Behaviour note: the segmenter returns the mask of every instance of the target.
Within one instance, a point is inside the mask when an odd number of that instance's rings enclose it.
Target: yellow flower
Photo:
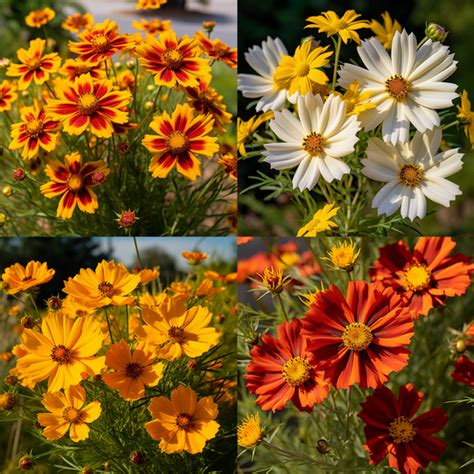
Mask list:
[[[270,267],[266,267],[263,274],[256,274],[261,278],[263,286],[272,294],[277,294],[282,292],[291,279],[291,278],[287,276],[285,277],[281,268]]]
[[[30,27],[39,28],[53,20],[55,16],[55,12],[50,8],[45,8],[43,9],[33,10],[26,16],[25,20],[26,24]]]
[[[370,29],[375,33],[376,37],[383,45],[385,49],[390,50],[392,42],[394,36],[397,31],[401,32],[401,27],[400,23],[396,20],[392,20],[389,13],[387,12],[382,13],[383,25],[374,19],[370,23]]]
[[[318,210],[310,221],[298,230],[297,237],[315,237],[319,233],[331,229],[331,227],[337,227],[337,224],[336,224],[330,220],[335,217],[340,208],[339,207],[335,207],[335,203],[328,203],[323,208]]]
[[[272,119],[274,115],[273,111],[268,111],[258,116],[251,117],[248,121],[244,121],[240,118],[237,119],[238,138],[237,139],[239,152],[242,157],[246,157],[247,153],[245,148],[245,144],[252,138],[252,136],[261,125],[265,122]]]
[[[308,293],[302,293],[298,295],[299,298],[303,303],[304,304],[309,307],[313,304],[315,303],[317,295],[322,291],[325,291],[324,285],[325,284],[321,282],[321,288],[317,288],[316,286],[314,292],[308,291]]]
[[[163,4],[167,3],[167,0],[137,0],[136,7],[136,9],[156,9],[160,8]]]
[[[10,410],[15,406],[16,402],[16,398],[10,393],[7,392],[0,394],[0,410]]]
[[[195,265],[207,259],[208,257],[207,253],[203,252],[193,251],[194,252],[185,251],[183,253],[182,251],[182,256],[187,260],[190,265]]]
[[[328,253],[329,258],[325,256],[323,259],[331,262],[336,269],[340,269],[349,272],[353,270],[355,263],[360,252],[360,249],[356,251],[356,247],[355,243],[351,242],[340,242],[332,246]]]
[[[463,90],[461,97],[461,106],[457,105],[458,110],[458,114],[457,116],[462,124],[464,125],[465,135],[470,139],[471,148],[474,147],[474,114],[471,110],[471,104],[469,100],[467,91]]]
[[[94,22],[94,17],[90,13],[86,13],[82,16],[79,12],[75,14],[70,16],[66,18],[66,19],[61,25],[63,29],[73,32],[77,32],[81,30],[86,29],[92,26]]]
[[[341,18],[333,11],[323,12],[321,15],[308,17],[306,20],[312,24],[305,26],[305,28],[318,28],[319,33],[326,33],[328,37],[337,33],[346,45],[349,40],[353,40],[358,44],[360,44],[360,39],[358,34],[355,30],[365,28],[369,28],[369,22],[365,20],[357,20],[361,15],[356,13],[354,10],[347,10]]]
[[[225,290],[225,288],[221,287],[215,288],[213,287],[213,283],[212,281],[208,279],[204,279],[199,286],[195,291],[194,295],[198,297],[211,297]]]
[[[260,421],[259,413],[255,414],[257,415],[249,416],[240,423],[237,428],[237,433],[238,445],[245,448],[257,446],[263,441],[264,435]]]
[[[349,115],[357,115],[362,112],[370,109],[375,107],[376,105],[369,100],[372,95],[370,91],[359,92],[359,84],[357,81],[353,81],[349,86],[343,96],[343,99],[346,103],[346,113]]]
[[[7,285],[6,293],[12,295],[29,289],[48,282],[52,279],[55,273],[55,269],[48,269],[47,263],[43,263],[36,261],[30,261],[25,267],[18,263],[6,268],[2,276],[3,283]]]

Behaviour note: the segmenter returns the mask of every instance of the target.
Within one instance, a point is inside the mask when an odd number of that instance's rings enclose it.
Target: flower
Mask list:
[[[136,9],[156,9],[160,8],[163,4],[167,3],[167,0],[137,0],[136,7]]]
[[[307,19],[305,20],[313,24],[306,25],[305,28],[318,28],[318,32],[322,33],[326,33],[328,37],[338,34],[345,44],[350,40],[354,41],[358,44],[360,44],[360,39],[356,30],[365,28],[369,28],[369,22],[365,20],[357,20],[361,15],[356,13],[354,10],[347,10],[341,18],[333,11],[323,12],[321,15],[308,17]]]
[[[218,151],[217,138],[209,136],[213,129],[214,120],[208,115],[195,114],[194,110],[186,104],[178,104],[170,116],[166,111],[160,116],[155,116],[150,126],[158,135],[146,135],[142,141],[143,145],[154,154],[150,164],[149,169],[153,176],[159,178],[166,178],[175,165],[180,174],[193,181],[201,174],[201,165],[195,154],[211,156]]]
[[[50,413],[38,413],[38,422],[43,428],[43,436],[49,440],[56,440],[65,436],[68,431],[72,441],[77,443],[88,438],[90,429],[88,425],[97,420],[101,414],[101,404],[98,400],[84,406],[86,402],[86,391],[81,385],[75,386],[70,386],[63,392],[58,392],[54,393],[46,392],[43,397],[41,403]]]
[[[0,85],[0,112],[12,110],[12,103],[16,101],[19,95],[16,93],[17,87],[12,81],[4,80]]]
[[[457,360],[455,364],[455,370],[450,374],[453,379],[459,383],[463,383],[469,386],[474,387],[474,362],[464,355],[461,355]]]
[[[65,156],[65,163],[59,160],[48,160],[45,170],[46,174],[51,180],[40,187],[41,193],[48,198],[54,198],[62,196],[59,202],[56,215],[60,218],[65,219],[71,218],[77,205],[82,212],[93,214],[99,207],[97,196],[91,188],[97,184],[94,180],[94,175],[99,172],[107,175],[110,171],[103,160],[82,163],[82,157],[79,153],[75,152]]]
[[[9,145],[9,149],[14,150],[22,149],[22,158],[26,160],[33,159],[37,157],[41,149],[50,152],[54,151],[57,145],[58,133],[52,133],[58,130],[58,122],[54,120],[44,111],[43,107],[36,102],[32,107],[24,107],[20,109],[21,122],[12,124],[11,129],[11,134],[12,140]]]
[[[291,277],[287,276],[284,276],[282,269],[271,266],[265,268],[263,274],[257,274],[261,279],[261,286],[268,291],[265,294],[269,292],[273,295],[281,293],[284,290],[285,286],[289,284]]]
[[[86,13],[83,15],[79,13],[76,13],[67,17],[65,21],[61,24],[62,28],[68,31],[75,32],[82,30],[91,28],[94,22],[94,18],[91,13]]]
[[[153,417],[152,421],[146,423],[145,428],[153,439],[160,440],[159,447],[165,453],[172,453],[186,451],[192,454],[196,454],[202,452],[207,441],[214,438],[219,430],[220,426],[215,420],[218,414],[218,408],[211,396],[198,399],[195,391],[180,384],[176,389],[172,391],[170,399],[163,397],[153,398],[148,409]]]
[[[456,244],[451,237],[420,237],[417,242],[412,253],[406,243],[401,240],[394,244],[388,244],[379,250],[379,258],[368,272],[372,281],[379,282],[385,287],[391,287],[401,295],[415,318],[421,315],[427,315],[430,309],[444,304],[447,297],[459,296],[465,293],[471,282],[470,274],[474,272],[474,266],[469,258],[459,253],[452,256],[448,255],[455,249]]]
[[[324,231],[329,230],[333,227],[337,227],[337,224],[332,221],[331,219],[336,216],[340,208],[335,205],[335,203],[330,203],[325,205],[322,209],[317,210],[309,222],[299,229],[297,233],[297,237],[315,237],[319,233]]]
[[[372,130],[382,123],[383,141],[395,144],[400,141],[404,143],[408,141],[411,122],[419,132],[424,132],[440,126],[440,119],[435,110],[451,106],[453,101],[458,95],[455,91],[458,85],[443,81],[455,71],[457,62],[453,60],[454,54],[449,54],[449,48],[437,42],[427,41],[417,48],[417,40],[413,33],[409,35],[405,30],[401,33],[395,32],[391,49],[391,57],[376,38],[363,41],[357,51],[367,69],[346,62],[339,72],[339,84],[346,88],[355,80],[360,84],[361,92],[368,91],[373,93],[369,100],[377,106],[361,114],[361,120],[366,130]]]
[[[7,267],[2,275],[2,280],[4,285],[7,285],[5,290],[7,294],[13,295],[19,292],[26,291],[39,285],[49,282],[53,277],[55,273],[55,269],[48,269],[47,263],[42,263],[38,261],[29,261],[25,267],[19,263],[15,263],[14,265]]]
[[[145,323],[140,334],[141,339],[159,347],[159,357],[168,360],[173,360],[185,355],[192,358],[199,357],[213,347],[219,342],[220,335],[215,328],[208,326],[213,316],[206,307],[196,306],[187,309],[182,299],[178,297],[166,297],[162,303],[156,307],[143,307],[142,318]]]
[[[328,58],[332,55],[332,51],[327,51],[328,47],[319,47],[313,48],[313,44],[311,40],[306,40],[303,44],[297,47],[294,56],[282,55],[278,66],[275,71],[274,76],[275,82],[282,84],[288,91],[288,97],[298,94],[303,96],[312,91],[315,84],[324,85],[329,80],[326,74],[320,69],[330,62]]]
[[[17,50],[17,55],[21,64],[11,63],[6,73],[9,77],[19,77],[18,82],[18,90],[26,90],[34,79],[35,84],[41,85],[50,79],[50,73],[56,73],[60,66],[61,59],[57,53],[52,53],[43,55],[46,43],[43,39],[38,38],[30,41],[28,50],[21,48]]]
[[[209,60],[198,57],[195,40],[190,38],[186,35],[178,40],[175,31],[161,33],[159,39],[149,36],[136,48],[136,53],[139,57],[140,63],[147,71],[154,75],[156,84],[171,87],[178,85],[185,87],[197,87],[199,78],[204,77],[210,73]]]
[[[128,45],[129,40],[127,36],[119,34],[118,29],[118,25],[113,21],[106,19],[103,23],[97,24],[78,34],[79,42],[69,41],[69,50],[74,53],[78,54],[80,59],[85,62],[98,62],[105,61],[118,52],[124,50]]]
[[[280,170],[298,167],[292,181],[293,188],[312,190],[317,183],[321,174],[327,182],[341,179],[343,175],[350,172],[349,166],[339,159],[353,152],[355,144],[358,140],[357,134],[360,124],[354,115],[346,116],[346,104],[338,95],[330,95],[324,103],[319,95],[315,96],[310,93],[297,98],[298,118],[289,111],[275,112],[275,117],[270,123],[270,129],[285,143],[270,143],[265,145],[264,161],[270,164],[271,168]]]
[[[224,168],[225,173],[233,180],[238,180],[238,162],[236,154],[225,154],[220,157],[218,161]]]
[[[350,272],[354,269],[355,263],[360,252],[360,249],[356,251],[356,244],[352,242],[347,242],[339,242],[333,245],[328,252],[328,258],[324,256],[324,259],[330,261],[336,269],[340,269]]]
[[[323,370],[336,389],[347,388],[357,383],[363,388],[374,388],[386,382],[390,373],[399,371],[408,364],[409,350],[405,348],[409,343],[414,333],[412,319],[409,312],[401,303],[401,298],[392,292],[383,292],[377,285],[361,281],[349,281],[346,299],[335,285],[331,285],[328,290],[319,292],[303,320],[303,336],[308,338],[308,349],[320,363],[318,367]]]
[[[114,132],[113,124],[125,124],[128,120],[128,112],[126,107],[131,98],[130,91],[113,91],[113,82],[107,79],[96,81],[92,78],[91,74],[87,73],[76,78],[73,84],[66,80],[60,79],[56,81],[56,89],[57,99],[49,99],[46,106],[46,110],[52,118],[61,121],[66,132],[72,135],[81,135],[88,127],[95,136],[103,138],[110,138]]]
[[[182,256],[187,260],[190,265],[195,265],[207,259],[208,257],[207,253],[203,252],[193,251],[194,252],[185,251],[183,253],[182,251]]]
[[[117,389],[121,397],[128,401],[140,400],[145,394],[145,386],[156,386],[161,378],[163,373],[164,367],[162,363],[153,364],[156,358],[154,354],[144,345],[136,346],[133,353],[125,340],[121,339],[120,341],[114,344],[107,350],[105,362],[106,366],[114,370],[113,372],[109,372],[102,376],[103,381],[113,390]]]
[[[100,324],[94,316],[88,316],[76,319],[66,318],[58,312],[48,314],[41,322],[41,332],[30,329],[24,329],[21,339],[28,353],[18,360],[16,368],[18,376],[21,380],[31,384],[35,384],[48,378],[48,392],[55,392],[78,384],[87,376],[93,376],[100,373],[104,366],[105,356],[95,357],[96,353],[101,350],[103,343],[103,338],[100,328]]]
[[[119,306],[127,305],[133,303],[135,298],[129,294],[140,284],[140,276],[131,274],[125,269],[123,265],[118,265],[113,261],[102,260],[97,266],[95,270],[89,269],[81,269],[79,273],[65,282],[64,292],[72,297],[83,301],[85,305],[90,307],[99,308],[110,305]]]
[[[461,104],[457,106],[458,112],[457,117],[462,125],[464,125],[464,129],[465,133],[469,140],[472,148],[474,147],[474,114],[471,110],[471,104],[469,100],[467,91],[463,90],[461,97]]]
[[[392,215],[400,207],[402,217],[413,221],[416,217],[423,218],[426,214],[426,197],[439,204],[449,207],[451,201],[461,194],[460,187],[445,178],[459,171],[463,165],[462,160],[463,154],[458,153],[458,149],[449,149],[438,153],[442,138],[442,133],[440,129],[435,129],[424,133],[417,132],[412,140],[407,143],[398,143],[393,145],[376,138],[369,139],[367,150],[367,157],[361,160],[364,166],[362,173],[372,179],[386,183],[375,196],[372,202],[372,207],[378,209],[378,214]]]
[[[328,387],[322,372],[318,371],[316,367],[318,362],[307,349],[307,341],[301,334],[301,320],[295,319],[277,327],[277,337],[267,334],[263,335],[260,345],[255,345],[250,352],[251,360],[246,369],[247,373],[245,377],[247,388],[251,393],[258,395],[256,402],[264,410],[281,411],[290,400],[301,411],[311,412],[314,405],[322,402],[328,396]]]
[[[262,124],[268,120],[272,119],[274,115],[273,111],[270,110],[260,115],[251,117],[248,121],[243,121],[239,116],[237,119],[237,137],[238,151],[242,157],[247,157],[247,152],[245,148],[245,144],[252,138],[252,136]]]
[[[433,41],[438,41],[442,43],[445,41],[449,33],[444,27],[438,24],[434,23],[430,23],[426,25],[425,32],[426,37],[432,40]]]
[[[55,18],[55,12],[50,8],[45,8],[43,9],[39,9],[31,11],[26,17],[25,20],[27,26],[35,28],[40,28],[44,25],[48,23]]]
[[[90,62],[86,63],[79,59],[67,59],[59,71],[62,75],[66,76],[68,80],[74,83],[75,79],[81,75],[89,73],[93,79],[102,79],[106,77],[106,72],[103,66],[104,63],[99,62],[95,63]]]
[[[359,85],[357,81],[353,81],[349,86],[344,94],[342,98],[346,103],[346,113],[350,115],[354,115],[358,116],[361,112],[375,107],[375,104],[371,103],[369,100],[372,94],[368,91],[362,92],[359,91]]]
[[[385,11],[385,12],[381,14],[383,21],[383,25],[376,20],[372,20],[369,26],[370,28],[376,36],[377,40],[383,45],[385,49],[390,50],[392,43],[393,38],[396,32],[401,32],[401,27],[400,23],[396,20],[392,20],[390,16],[389,12]]]
[[[268,37],[267,40],[262,42],[261,46],[255,46],[245,53],[245,58],[247,62],[258,74],[238,74],[238,89],[244,97],[253,99],[260,98],[255,107],[257,112],[261,111],[266,112],[270,110],[276,111],[281,110],[287,100],[288,92],[283,83],[275,80],[275,71],[279,64],[282,57],[288,55],[288,51],[280,39]]]
[[[260,417],[258,413],[248,417],[242,421],[240,423],[237,428],[237,435],[238,445],[245,448],[254,447],[258,445],[263,441],[264,435],[261,425],[260,421]]]
[[[217,38],[213,40],[209,38],[201,31],[197,31],[195,34],[195,38],[196,38],[203,53],[207,55],[210,58],[216,60],[221,61],[227,65],[232,68],[237,68],[237,48],[232,48]]]
[[[128,209],[129,210],[124,210],[119,214],[117,214],[118,218],[114,220],[116,220],[120,228],[129,228],[133,226],[139,219],[137,216],[135,211]]]
[[[132,26],[137,29],[145,31],[147,34],[151,35],[160,34],[168,31],[172,31],[171,22],[172,21],[166,20],[153,19],[149,21],[142,19],[138,22],[136,21],[132,22]]]
[[[379,387],[361,404],[362,410],[358,415],[365,423],[364,431],[367,441],[364,448],[370,455],[370,464],[378,464],[384,457],[388,455],[389,466],[398,470],[403,474],[416,474],[420,469],[422,470],[432,461],[436,462],[446,447],[447,443],[432,436],[446,425],[448,418],[447,414],[440,408],[435,408],[423,414],[413,418],[420,406],[424,395],[416,390],[411,383],[400,387],[398,398],[385,386]]]

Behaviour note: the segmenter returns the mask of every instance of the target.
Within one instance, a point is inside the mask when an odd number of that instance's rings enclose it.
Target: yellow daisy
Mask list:
[[[470,140],[471,148],[474,147],[474,114],[471,110],[471,104],[469,100],[467,91],[463,90],[461,97],[461,106],[457,105],[458,110],[458,114],[457,116],[464,127],[465,133]]]
[[[335,206],[335,203],[328,203],[323,208],[318,210],[310,221],[298,230],[297,237],[315,237],[319,233],[330,229],[338,226],[331,219],[335,217],[340,208]]]
[[[383,25],[374,19],[370,23],[370,29],[375,33],[376,37],[383,45],[385,49],[390,50],[392,42],[394,36],[397,31],[401,32],[402,29],[400,23],[396,20],[392,20],[389,13],[387,12],[382,13]]]

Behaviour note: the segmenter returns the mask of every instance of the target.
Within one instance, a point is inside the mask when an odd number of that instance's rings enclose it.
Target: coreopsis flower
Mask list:
[[[360,249],[356,250],[356,244],[353,242],[339,242],[333,245],[328,252],[328,257],[323,258],[333,264],[334,268],[343,270],[348,272],[352,271],[355,265],[357,259],[360,253]]]
[[[94,18],[92,14],[88,13],[83,14],[79,13],[76,13],[72,15],[67,17],[65,21],[63,21],[61,25],[63,29],[75,33],[87,29],[91,28],[94,22]]]
[[[385,49],[390,50],[392,44],[393,38],[396,32],[401,32],[402,29],[400,24],[397,20],[393,20],[390,16],[389,12],[385,11],[385,12],[381,14],[383,21],[383,25],[375,20],[371,20],[369,27],[371,29]]]
[[[131,92],[133,92],[135,88],[135,77],[133,73],[127,69],[117,74],[116,83],[118,87],[119,90],[128,90]]]
[[[30,41],[28,50],[21,48],[17,50],[17,55],[21,64],[11,63],[5,75],[12,77],[18,77],[18,90],[26,90],[34,79],[35,84],[40,85],[49,80],[51,74],[57,72],[60,66],[61,60],[60,56],[56,53],[51,53],[43,55],[46,43],[43,39],[38,38]]]
[[[69,296],[67,296],[62,302],[61,313],[66,316],[74,319],[80,317],[82,317],[94,314],[94,309],[87,306],[82,303],[82,300],[77,300]]]
[[[272,169],[282,170],[297,167],[292,182],[294,189],[299,188],[300,191],[313,189],[319,180],[320,174],[328,182],[341,179],[343,175],[350,172],[349,166],[339,159],[352,153],[358,140],[357,134],[360,128],[360,123],[355,115],[346,115],[346,103],[337,95],[330,95],[324,103],[319,95],[315,96],[309,93],[304,96],[299,96],[297,100],[298,116],[293,115],[290,111],[275,112],[275,117],[270,123],[270,128],[284,143],[273,143],[265,144],[264,161],[270,164]]]
[[[194,296],[201,297],[212,297],[220,293],[226,289],[222,287],[216,287],[218,288],[213,287],[213,283],[212,281],[208,279],[204,279],[199,285],[196,289],[194,293]]]
[[[103,343],[103,338],[99,323],[95,317],[87,316],[73,320],[58,313],[49,313],[41,322],[41,332],[31,329],[24,329],[20,339],[28,353],[19,359],[16,366],[17,376],[23,381],[32,384],[48,379],[48,392],[55,392],[80,383],[85,377],[98,375],[104,367],[105,356],[95,356],[101,350]]]
[[[99,62],[95,63],[91,62],[85,62],[78,58],[76,59],[67,59],[59,71],[62,75],[66,76],[68,80],[74,83],[75,79],[80,76],[84,74],[90,74],[93,79],[102,79],[106,77],[106,71],[103,65],[104,63]]]
[[[448,420],[447,414],[440,408],[435,408],[418,416],[413,418],[420,407],[424,395],[416,390],[411,383],[400,387],[398,398],[396,398],[393,392],[385,386],[377,388],[372,395],[368,396],[366,401],[361,404],[362,410],[358,415],[365,423],[364,431],[367,442],[364,448],[370,455],[370,464],[377,464],[388,455],[388,465],[404,474],[415,474],[424,469],[431,461],[436,462],[448,444],[432,435],[442,430]]]
[[[153,387],[157,385],[163,374],[164,367],[162,363],[155,363],[156,357],[152,351],[148,349],[146,345],[135,346],[133,353],[129,346],[125,340],[121,339],[120,341],[110,346],[106,354],[105,363],[108,368],[113,369],[113,372],[108,372],[102,376],[103,381],[113,390],[117,389],[121,397],[128,401],[132,401],[142,399],[145,393],[145,386]]]
[[[471,103],[468,97],[468,94],[466,90],[463,90],[461,97],[461,104],[457,106],[458,112],[457,117],[464,128],[465,133],[470,142],[471,148],[474,148],[474,114],[471,110]]]
[[[142,340],[156,346],[160,357],[167,360],[173,360],[185,355],[192,358],[199,357],[213,347],[219,342],[220,335],[215,328],[209,326],[213,315],[206,307],[196,306],[187,309],[182,298],[176,297],[166,297],[161,304],[153,308],[147,306],[143,307],[142,316],[144,323],[140,336]]]
[[[264,435],[260,420],[259,413],[251,416],[250,415],[242,421],[239,424],[237,428],[237,439],[238,445],[245,448],[254,447],[258,445],[263,441]]]
[[[157,9],[159,8],[166,3],[167,3],[167,0],[137,0],[136,7],[136,9]]]
[[[2,276],[3,285],[4,285],[6,293],[11,295],[28,290],[35,287],[48,282],[52,279],[55,273],[55,269],[48,269],[47,262],[29,261],[26,266],[16,263],[6,268]]]
[[[157,279],[160,274],[160,266],[156,266],[151,269],[144,269],[136,268],[133,270],[136,274],[140,276],[140,281],[141,285],[145,285]]]
[[[337,224],[330,219],[336,216],[340,208],[335,205],[335,203],[328,203],[321,209],[317,210],[309,222],[299,229],[297,233],[297,237],[315,237],[319,233],[325,231],[337,226]]]
[[[194,110],[186,104],[178,104],[170,116],[165,110],[161,116],[155,116],[150,125],[151,129],[155,131],[158,135],[146,135],[142,141],[143,145],[154,154],[150,164],[149,169],[153,176],[159,178],[166,178],[175,165],[180,174],[193,181],[201,174],[201,164],[195,155],[213,156],[219,149],[216,137],[211,137],[214,121],[210,115],[195,114]]]
[[[195,265],[207,259],[208,257],[207,253],[203,252],[193,251],[194,252],[185,251],[183,253],[182,251],[182,256],[187,260],[189,264],[194,265]]]
[[[417,242],[412,253],[406,243],[401,240],[394,244],[388,244],[379,250],[379,259],[374,263],[369,271],[369,275],[373,281],[382,283],[383,287],[391,287],[403,297],[405,303],[416,318],[422,315],[427,315],[430,309],[444,304],[447,297],[459,296],[465,293],[471,282],[470,274],[474,272],[474,266],[469,258],[460,253],[450,255],[457,245],[450,237],[420,237]]]
[[[40,28],[48,23],[54,19],[56,14],[51,8],[42,8],[44,9],[39,9],[31,11],[25,18],[25,23],[26,21],[27,26],[35,28]]]
[[[366,39],[357,49],[366,69],[346,62],[339,72],[339,84],[346,88],[355,80],[360,84],[361,92],[368,91],[373,93],[369,100],[377,106],[361,114],[361,121],[366,130],[372,130],[382,123],[382,133],[384,141],[394,144],[398,142],[408,142],[411,122],[420,133],[440,126],[440,118],[435,110],[452,106],[453,101],[458,95],[455,91],[458,85],[443,81],[455,71],[457,62],[453,60],[454,54],[449,54],[449,48],[437,42],[427,41],[417,48],[417,40],[413,33],[409,35],[404,29],[402,33],[396,32],[392,41],[391,58],[377,38]]]
[[[318,367],[323,370],[330,381],[337,389],[347,388],[357,383],[363,388],[375,388],[386,382],[390,373],[399,371],[407,365],[410,352],[407,348],[414,333],[412,316],[401,302],[401,298],[393,292],[382,293],[382,289],[374,284],[363,281],[349,281],[346,298],[335,285],[331,285],[328,290],[319,292],[303,320],[303,336],[308,338],[308,351],[312,352],[319,363]]]
[[[238,178],[238,162],[236,154],[227,154],[221,156],[218,161],[224,168],[225,171],[228,176],[236,181]]]
[[[63,437],[69,432],[70,439],[75,443],[87,439],[89,436],[90,429],[88,425],[97,420],[101,414],[101,403],[98,401],[94,401],[86,405],[86,390],[80,385],[76,385],[67,387],[63,392],[52,393],[48,392],[45,393],[41,402],[48,411],[48,413],[38,413],[38,422],[43,428],[43,436],[49,440],[56,440]]]
[[[369,100],[372,94],[368,91],[362,92],[359,89],[360,87],[357,81],[353,81],[349,86],[342,97],[346,104],[346,113],[350,115],[354,115],[358,116],[362,112],[374,108],[375,104],[371,103]]]
[[[237,142],[239,154],[243,157],[247,157],[247,152],[245,146],[246,143],[251,140],[253,135],[262,124],[269,120],[274,118],[274,114],[272,110],[268,110],[268,111],[258,116],[253,116],[247,121],[243,121],[239,116],[237,119]]]
[[[171,21],[167,20],[153,19],[149,21],[141,18],[140,22],[136,21],[132,22],[132,26],[137,29],[144,31],[148,34],[151,35],[161,34],[165,32],[172,31]]]
[[[391,215],[401,208],[400,215],[413,221],[416,217],[425,218],[427,205],[426,198],[449,208],[451,201],[455,200],[457,196],[462,194],[460,187],[445,178],[461,170],[463,154],[458,153],[458,149],[448,149],[438,153],[442,138],[442,131],[436,128],[432,131],[427,131],[423,133],[417,132],[412,140],[407,143],[386,143],[378,138],[372,138],[368,141],[367,158],[362,159],[363,166],[362,173],[369,178],[387,183],[378,192],[373,199],[372,208],[377,208],[379,214]]]
[[[185,451],[194,454],[202,452],[207,441],[215,437],[220,427],[216,420],[218,413],[218,407],[210,395],[198,400],[195,391],[180,384],[176,389],[172,391],[170,399],[163,397],[153,398],[148,408],[154,420],[145,423],[145,428],[151,437],[156,440],[160,440],[159,446],[162,451],[168,454]]]
[[[136,216],[136,212],[132,210],[128,209],[130,210],[124,210],[119,214],[117,214],[117,219],[115,219],[120,227],[126,229],[131,227],[136,223],[139,218]]]
[[[474,362],[470,360],[467,356],[463,355],[457,359],[455,365],[455,369],[450,375],[456,382],[463,383],[469,386],[474,387]]]
[[[361,15],[356,13],[354,10],[347,10],[341,18],[333,11],[322,12],[320,15],[309,17],[305,20],[311,23],[304,28],[317,28],[319,33],[326,33],[328,37],[338,34],[344,43],[347,44],[349,40],[353,40],[358,44],[360,44],[360,37],[356,30],[365,28],[369,28],[369,22],[365,20],[357,20]]]
[[[300,411],[311,412],[314,405],[322,402],[328,396],[328,386],[322,372],[317,369],[318,361],[307,348],[308,340],[301,335],[301,320],[295,319],[277,327],[277,337],[267,334],[263,335],[260,345],[255,345],[250,352],[251,360],[246,369],[247,374],[245,378],[248,390],[252,393],[258,395],[256,402],[264,410],[281,411],[290,400]]]
[[[72,135],[81,135],[87,128],[96,136],[102,138],[110,138],[114,131],[113,124],[125,124],[128,120],[128,112],[126,108],[131,99],[130,91],[118,91],[114,90],[113,82],[107,79],[97,81],[92,78],[91,74],[87,73],[77,77],[73,83],[59,78],[55,84],[57,99],[49,99],[45,108],[52,118],[61,121],[66,132]]]
[[[103,160],[99,160],[90,162],[83,163],[82,157],[79,153],[75,152],[65,156],[65,162],[58,160],[48,160],[45,171],[51,181],[44,184],[40,187],[41,193],[48,198],[52,199],[61,196],[58,206],[56,215],[60,218],[67,219],[71,218],[77,206],[80,211],[92,214],[97,210],[99,206],[97,196],[91,188],[97,184],[94,179],[94,175],[99,172],[107,175],[110,171]]]
[[[18,150],[22,149],[21,157],[25,160],[29,160],[37,157],[41,149],[50,152],[54,151],[57,145],[58,133],[53,133],[58,131],[58,121],[52,119],[50,115],[45,112],[42,105],[36,103],[32,106],[24,107],[20,109],[20,115],[22,122],[11,124],[11,136],[12,140],[9,145],[9,149],[14,150]]]
[[[275,295],[281,293],[290,282],[292,277],[285,276],[282,269],[271,266],[265,268],[262,274],[256,274],[261,279],[260,288],[266,290],[266,293],[262,297],[269,293]]]
[[[14,408],[15,406],[17,401],[16,397],[12,394],[8,392],[5,392],[0,394],[0,410],[10,410]]]
[[[237,48],[232,48],[217,38],[215,39],[210,39],[203,31],[198,31],[194,34],[202,51],[202,52],[210,58],[224,63],[233,69],[237,68]]]
[[[17,90],[17,86],[12,81],[4,80],[0,85],[0,112],[12,110],[12,104],[16,101],[18,97]]]
[[[320,69],[330,62],[328,58],[332,55],[332,51],[327,51],[329,47],[317,47],[313,48],[313,44],[311,40],[307,40],[297,47],[293,56],[285,55],[281,56],[279,64],[276,69],[274,75],[275,82],[282,84],[288,91],[289,98],[296,94],[303,96],[313,91],[314,84],[324,85],[329,79],[327,75]]]
[[[122,266],[117,264],[113,261],[102,260],[97,266],[95,270],[89,269],[81,269],[79,273],[65,282],[64,293],[76,299],[82,300],[88,306],[94,308],[99,308],[110,305],[117,306],[132,304],[135,299],[130,293],[134,291],[140,283],[140,276],[131,274]]]

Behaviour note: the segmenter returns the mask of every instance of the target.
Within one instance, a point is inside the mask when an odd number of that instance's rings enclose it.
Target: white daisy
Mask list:
[[[457,62],[453,60],[454,54],[449,54],[449,48],[438,42],[427,41],[417,49],[417,42],[413,33],[409,35],[404,29],[402,33],[396,32],[393,39],[391,49],[391,57],[380,42],[375,37],[365,41],[357,49],[366,69],[352,64],[344,64],[339,73],[339,83],[346,88],[355,80],[360,84],[360,90],[372,92],[370,102],[375,103],[377,107],[364,112],[359,117],[366,130],[371,130],[383,122],[382,131],[384,140],[394,144],[398,141],[408,142],[410,122],[420,133],[440,126],[440,119],[435,109],[450,107],[454,99],[459,96],[455,92],[457,84],[442,82],[455,71]]]
[[[287,109],[280,112],[275,112],[275,117],[270,123],[270,128],[284,143],[274,143],[266,144],[265,161],[270,164],[271,168],[280,170],[292,168],[298,166],[293,178],[293,187],[301,190],[314,188],[321,174],[328,183],[335,179],[340,180],[343,175],[350,172],[349,166],[338,158],[351,154],[354,150],[354,145],[358,140],[357,133],[360,129],[360,123],[354,115],[346,116],[346,103],[337,95],[330,95],[324,103],[320,96],[309,93],[304,96],[299,96],[297,100],[298,117],[294,115]]]
[[[287,50],[282,42],[279,38],[273,39],[267,36],[267,40],[262,42],[262,47],[255,46],[245,53],[245,58],[247,62],[258,74],[238,74],[238,88],[246,98],[260,98],[256,106],[256,112],[272,110],[274,111],[282,109],[288,97],[288,91],[273,80],[275,70],[279,64],[282,56],[288,54]]]
[[[423,218],[426,214],[426,198],[442,205],[448,207],[455,197],[462,194],[458,186],[445,178],[459,171],[463,165],[462,160],[463,154],[458,153],[458,149],[451,149],[438,153],[442,137],[440,128],[423,133],[417,132],[411,142],[392,144],[385,143],[376,137],[368,141],[367,158],[362,160],[364,166],[362,173],[371,179],[387,183],[378,191],[371,206],[378,209],[378,214],[392,215],[400,207],[402,217],[407,217],[412,221],[416,217]]]

